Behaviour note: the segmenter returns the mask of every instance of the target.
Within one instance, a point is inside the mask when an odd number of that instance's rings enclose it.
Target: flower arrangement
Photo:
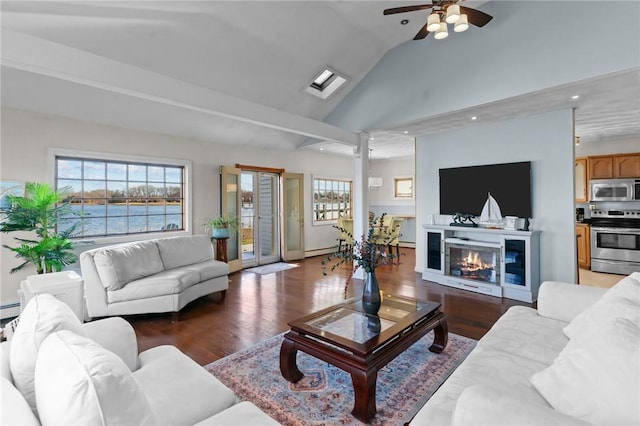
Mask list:
[[[386,213],[383,213],[379,218],[371,220],[368,232],[359,239],[355,239],[349,231],[341,227],[333,225],[341,232],[345,233],[353,239],[353,246],[351,250],[347,249],[334,252],[321,262],[323,275],[327,275],[327,269],[332,272],[346,262],[353,262],[352,274],[347,279],[344,290],[346,299],[351,277],[360,267],[367,273],[374,273],[376,266],[389,264],[397,257],[391,251],[387,252],[386,248],[395,238],[400,236],[399,231],[399,224],[394,227],[390,226],[382,226],[385,222]]]

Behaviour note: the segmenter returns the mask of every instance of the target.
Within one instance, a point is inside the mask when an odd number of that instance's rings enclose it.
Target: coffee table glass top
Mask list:
[[[344,338],[356,343],[363,343],[376,336],[400,322],[408,316],[433,303],[417,301],[418,300],[389,295],[385,295],[380,309],[377,316],[368,315],[362,311],[361,300],[351,300],[325,314],[308,319],[303,322],[306,326]]]

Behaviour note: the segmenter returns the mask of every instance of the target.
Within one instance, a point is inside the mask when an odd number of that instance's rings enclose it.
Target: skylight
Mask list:
[[[347,78],[329,67],[325,67],[311,82],[304,90],[308,93],[312,94],[323,99],[326,99],[334,93],[339,88],[347,82]]]

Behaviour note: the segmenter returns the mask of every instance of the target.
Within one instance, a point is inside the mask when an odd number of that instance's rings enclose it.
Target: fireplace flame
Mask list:
[[[482,261],[478,252],[469,251],[468,255],[463,261],[463,266],[466,270],[471,271],[475,271],[493,268],[493,265],[490,263],[486,263]]]

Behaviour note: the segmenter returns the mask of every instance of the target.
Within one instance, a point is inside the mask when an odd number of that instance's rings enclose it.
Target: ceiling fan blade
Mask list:
[[[478,27],[482,27],[492,20],[493,17],[479,10],[466,7],[460,5],[461,12],[467,14],[468,22]]]
[[[415,36],[413,39],[414,40],[419,40],[423,39],[430,34],[430,31],[428,31],[426,22],[424,25]]]
[[[424,5],[420,5],[400,7],[394,8],[386,9],[383,11],[383,15],[387,15],[401,13],[410,12],[420,10],[425,10],[433,7],[433,5],[431,4],[426,4]]]

